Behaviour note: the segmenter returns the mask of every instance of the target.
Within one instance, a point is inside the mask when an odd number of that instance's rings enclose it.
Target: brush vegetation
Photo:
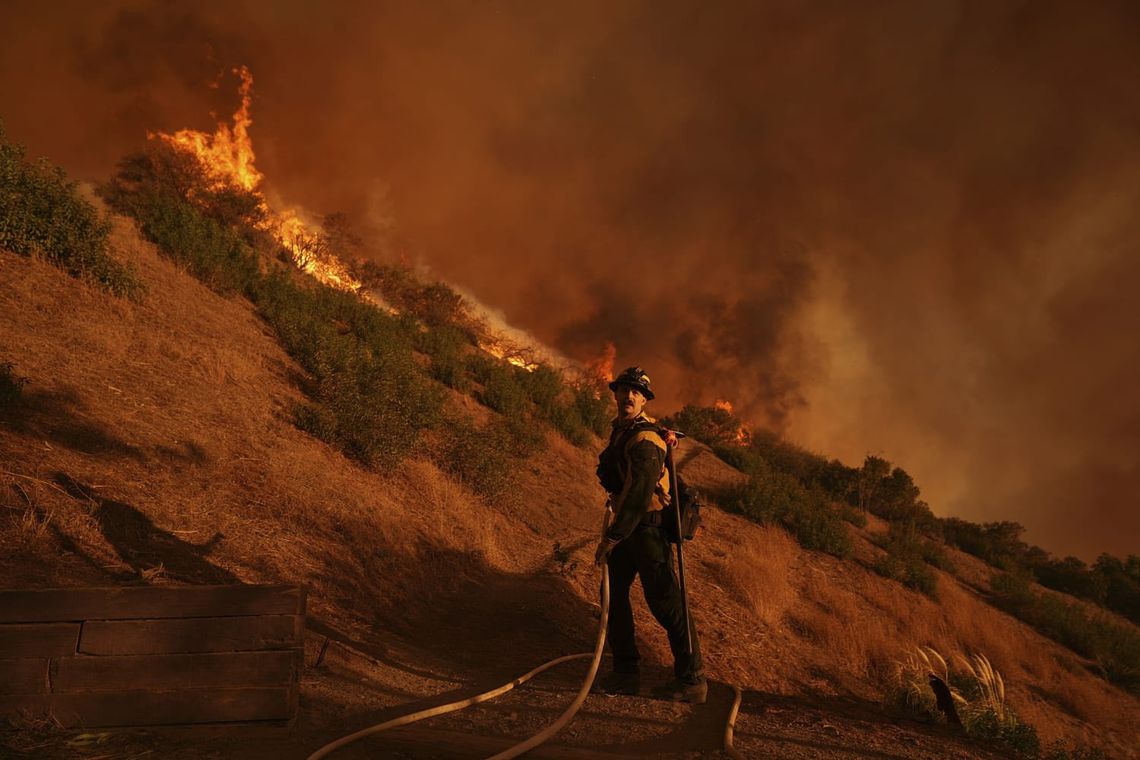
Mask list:
[[[1027,576],[1011,573],[1001,573],[992,578],[991,585],[997,604],[1046,635],[1094,661],[1098,670],[1109,680],[1140,696],[1140,637],[1135,628],[1111,618],[1107,615],[1094,613],[1082,604],[1066,600],[1055,594],[1034,591]]]
[[[687,406],[666,422],[711,446],[720,458],[750,476],[747,482],[720,495],[724,506],[761,524],[780,523],[805,547],[847,558],[852,542],[841,524],[844,519],[862,528],[869,513],[888,521],[888,530],[874,539],[883,552],[873,565],[879,574],[935,599],[938,593],[937,570],[955,571],[942,546],[951,546],[974,555],[1004,572],[995,576],[992,585],[998,605],[1051,638],[1094,660],[1104,678],[1136,694],[1140,677],[1140,631],[1087,610],[1083,605],[1032,591],[1030,581],[1096,603],[1135,622],[1140,621],[1140,557],[1129,556],[1125,561],[1104,553],[1091,568],[1075,558],[1058,559],[1020,539],[1025,528],[1015,522],[974,523],[956,518],[938,518],[931,512],[912,476],[881,457],[868,456],[858,469],[799,448],[764,430],[742,436],[743,422],[725,408]]]
[[[23,148],[9,141],[0,123],[0,247],[20,254],[41,257],[76,277],[94,282],[117,295],[138,298],[144,293],[141,282],[132,270],[116,261],[109,252],[110,222],[99,214],[93,206],[79,195],[76,183],[68,179],[63,169],[53,166],[46,158],[33,162],[26,161]]]
[[[944,721],[946,716],[938,704],[930,683],[931,676],[939,679],[947,688],[963,729],[968,735],[997,745],[1015,757],[1036,760],[1100,760],[1105,758],[1103,751],[1082,746],[1069,746],[1057,741],[1044,748],[1035,727],[1026,722],[1007,704],[1005,680],[984,654],[964,655],[958,654],[948,660],[933,648],[920,646],[912,649],[894,664],[894,698],[898,704],[914,714],[929,720]]]
[[[309,400],[295,410],[296,425],[372,468],[390,468],[423,445],[440,466],[487,499],[507,495],[515,462],[540,450],[546,423],[577,445],[584,445],[608,427],[609,398],[589,380],[568,381],[560,372],[544,366],[530,372],[478,349],[487,328],[469,316],[460,295],[442,283],[422,284],[407,267],[360,263],[354,274],[398,310],[391,314],[359,296],[318,283],[285,264],[292,257],[264,229],[265,207],[255,194],[210,182],[194,157],[158,144],[122,160],[114,178],[99,190],[113,208],[136,219],[141,233],[165,254],[218,293],[247,297],[274,331],[281,344],[308,374],[303,385]],[[499,418],[479,428],[470,420],[447,415],[442,386],[472,395]],[[310,251],[331,251],[342,223],[334,231],[304,243]],[[437,431],[430,444],[421,437],[425,431]]]
[[[529,371],[480,350],[485,328],[467,315],[461,297],[445,285],[421,283],[407,268],[364,263],[357,273],[400,312],[387,313],[353,294],[321,285],[279,263],[289,255],[260,228],[263,207],[255,195],[209,185],[193,159],[158,145],[127,159],[102,192],[112,206],[135,217],[143,234],[216,291],[247,297],[307,374],[304,386],[308,400],[295,410],[295,424],[372,468],[389,468],[410,453],[423,449],[446,472],[486,499],[509,497],[516,463],[541,450],[545,425],[580,446],[607,432],[611,412],[609,394],[597,380],[570,381],[548,366]],[[882,552],[874,567],[880,574],[933,598],[937,596],[937,569],[953,570],[940,546],[943,542],[1091,599],[1131,611],[1136,596],[1138,563],[1134,557],[1123,563],[1106,556],[1092,569],[1057,560],[1020,542],[1016,523],[981,524],[935,518],[910,475],[881,457],[868,456],[858,469],[814,454],[762,430],[742,436],[743,422],[724,409],[688,406],[664,422],[710,445],[718,456],[748,476],[747,481],[718,495],[724,507],[761,524],[780,524],[805,548],[847,558],[854,548],[848,523],[862,527],[871,513],[888,521],[888,530],[877,539]],[[995,582],[995,596],[1006,609],[1053,638],[1094,659],[1107,679],[1135,690],[1139,638],[1134,629],[1114,626],[1027,591],[1000,576]],[[446,412],[441,388],[469,394],[495,414],[484,424]]]
[[[482,350],[486,335],[450,288],[422,283],[405,267],[374,267],[377,291],[398,315],[300,275],[260,225],[261,201],[250,194],[212,188],[176,155],[156,148],[127,160],[103,193],[113,206],[130,214],[163,255],[222,295],[215,299],[162,265],[153,292],[184,294],[166,309],[131,310],[177,342],[103,329],[93,303],[73,324],[61,319],[37,323],[45,346],[57,345],[76,330],[82,363],[99,365],[102,378],[115,377],[117,356],[143,348],[155,366],[111,383],[130,400],[176,376],[178,387],[196,384],[194,414],[173,413],[152,434],[122,425],[124,405],[104,407],[106,431],[85,427],[50,429],[32,416],[32,426],[80,448],[70,460],[66,444],[49,454],[59,471],[84,470],[90,440],[123,453],[112,476],[142,483],[179,456],[168,440],[199,441],[184,453],[193,468],[170,468],[171,488],[137,503],[155,521],[209,532],[224,519],[227,537],[217,556],[231,568],[311,584],[331,605],[367,616],[378,610],[398,610],[388,625],[403,625],[409,609],[433,620],[442,606],[422,597],[466,577],[472,589],[487,588],[483,604],[500,604],[507,586],[484,586],[479,564],[530,573],[539,535],[547,558],[550,534],[559,539],[551,567],[590,601],[597,586],[574,566],[588,563],[591,549],[566,523],[591,523],[597,492],[587,472],[613,410],[605,384],[595,378],[568,379],[548,366],[529,372]],[[738,419],[723,410],[689,406],[668,423],[710,443],[720,457],[746,473],[745,483],[715,495],[717,503],[768,528],[713,510],[709,522],[731,525],[694,546],[694,559],[718,580],[701,591],[717,614],[706,619],[711,639],[733,641],[725,656],[760,689],[824,688],[880,698],[901,638],[987,653],[1044,698],[1016,702],[1026,720],[993,703],[977,677],[982,665],[972,658],[948,671],[950,684],[978,709],[965,711],[971,732],[1031,758],[1092,758],[1096,753],[1056,746],[1042,749],[1027,721],[1038,722],[1044,733],[1075,715],[1086,726],[1124,724],[1120,691],[1087,674],[1078,658],[1011,621],[988,600],[1092,659],[1097,674],[1125,685],[1134,676],[1135,628],[1030,585],[1055,564],[1053,584],[1069,584],[1078,595],[1116,605],[1127,599],[1136,563],[1103,557],[1092,568],[1040,557],[1019,541],[1019,525],[949,522],[933,517],[908,473],[875,456],[854,468],[804,450],[763,431],[744,436]],[[44,546],[47,567],[60,557],[51,537],[99,530],[51,483],[16,474],[4,491],[24,546]],[[44,347],[40,366],[20,356],[0,366],[0,404],[36,405],[39,393],[21,401],[22,373],[47,378],[71,369]],[[995,577],[989,600],[936,570],[966,573],[976,563],[949,550],[966,544],[1012,572]],[[296,426],[369,467],[366,472],[276,421],[282,398],[299,399],[291,410]],[[208,345],[193,345],[198,328],[171,321],[171,314],[206,312],[213,318]],[[134,567],[139,578],[191,579],[169,563]],[[273,400],[255,426],[248,419],[269,389]],[[20,298],[41,294],[45,267],[28,267],[40,276]],[[521,462],[547,446],[559,461]],[[285,377],[280,345],[302,371]],[[694,479],[701,466],[729,469],[712,457],[694,459]],[[194,502],[193,489],[208,480],[209,498]],[[758,665],[774,657],[783,658],[779,674]],[[510,499],[529,499],[536,509],[516,510]],[[204,429],[187,427],[189,418],[211,420]],[[803,547],[851,560],[805,555]],[[552,430],[589,452],[557,441]]]

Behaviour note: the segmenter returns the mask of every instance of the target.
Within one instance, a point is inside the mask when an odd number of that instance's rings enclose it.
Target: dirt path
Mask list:
[[[433,648],[432,643],[456,641],[451,625],[440,625],[435,636],[418,640],[363,641],[314,621],[306,643],[307,670],[302,684],[300,717],[293,728],[216,727],[199,729],[91,732],[97,740],[77,743],[80,733],[42,730],[0,734],[0,756],[50,758],[212,758],[302,760],[325,743],[396,716],[470,696],[505,683],[548,658],[567,653],[566,642],[536,639],[519,626],[493,636],[487,627],[467,631],[471,652]],[[938,727],[894,716],[877,705],[832,699],[815,701],[747,691],[744,695],[736,730],[736,747],[745,757],[798,759],[819,758],[922,759],[951,758],[988,760],[1003,757]],[[733,698],[731,685],[715,682],[705,705],[693,706],[637,697],[590,696],[572,723],[551,741],[527,756],[552,760],[603,760],[607,758],[723,758],[723,733]],[[556,668],[490,702],[363,739],[331,756],[343,760],[384,757],[408,760],[465,760],[491,756],[547,726],[569,705],[589,666],[582,659]],[[667,679],[667,671],[657,665],[643,675],[648,685]],[[313,667],[327,636],[332,637],[319,667]],[[498,654],[498,663],[491,662],[491,647]]]

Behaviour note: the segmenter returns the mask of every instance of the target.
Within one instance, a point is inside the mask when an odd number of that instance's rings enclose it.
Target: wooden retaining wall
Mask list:
[[[65,727],[96,727],[294,720],[303,661],[304,590],[293,586],[238,586],[130,587],[0,591],[0,718],[22,712],[34,717],[49,716]]]

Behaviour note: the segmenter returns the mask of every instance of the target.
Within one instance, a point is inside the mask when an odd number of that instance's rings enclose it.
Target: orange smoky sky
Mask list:
[[[209,129],[235,107],[234,66],[247,65],[255,76],[252,135],[269,192],[316,213],[345,212],[373,237],[372,256],[418,260],[568,356],[587,361],[614,343],[618,367],[638,363],[653,376],[661,410],[727,398],[744,417],[855,465],[869,452],[884,456],[913,474],[936,513],[1025,524],[1027,539],[1059,554],[1140,553],[1140,86],[1140,6],[1130,2],[644,2],[402,2],[5,3],[1,10],[0,115],[10,136],[83,177],[105,179],[121,156],[142,146],[146,130]]]

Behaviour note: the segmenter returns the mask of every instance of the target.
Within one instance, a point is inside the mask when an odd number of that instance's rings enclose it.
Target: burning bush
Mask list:
[[[400,310],[415,315],[430,327],[447,326],[469,329],[464,318],[463,298],[450,287],[441,282],[423,283],[409,267],[378,264],[370,261],[364,263],[360,270],[360,278],[364,288],[377,290],[387,301]]]
[[[693,405],[686,405],[676,414],[662,420],[663,424],[673,429],[681,431],[711,447],[728,447],[725,445],[739,445],[744,424],[733,412],[730,405],[724,403],[713,407],[705,407]]]
[[[438,424],[441,400],[430,384],[424,382],[412,357],[411,329],[402,321],[364,302],[357,294],[314,282],[307,286],[274,263],[271,253],[279,249],[279,242],[257,229],[262,200],[243,190],[211,183],[203,169],[166,146],[153,146],[147,153],[127,159],[103,193],[111,204],[135,217],[143,234],[163,251],[217,291],[242,293],[251,299],[277,334],[284,348],[310,373],[309,402],[297,411],[297,425],[371,466],[390,466],[414,447],[419,430]]]
[[[74,276],[94,281],[117,295],[135,298],[142,294],[143,286],[133,271],[114,260],[108,252],[109,222],[99,216],[95,208],[76,192],[76,183],[68,180],[64,171],[43,159],[33,164],[26,162],[22,147],[8,142],[2,125],[0,125],[0,248],[26,255],[40,256]]]

